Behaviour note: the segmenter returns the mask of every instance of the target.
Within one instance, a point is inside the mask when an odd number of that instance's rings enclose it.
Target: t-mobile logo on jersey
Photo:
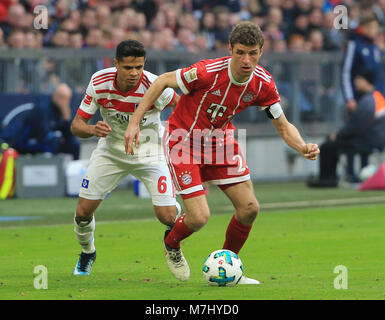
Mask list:
[[[227,109],[227,106],[220,105],[213,103],[208,107],[207,112],[211,117],[209,115],[210,121],[213,124],[217,122],[217,117],[219,118],[223,117],[223,116]]]

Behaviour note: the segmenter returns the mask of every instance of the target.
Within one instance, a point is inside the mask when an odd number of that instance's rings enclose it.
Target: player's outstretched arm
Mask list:
[[[273,119],[272,121],[280,135],[287,144],[292,148],[298,152],[305,158],[311,160],[315,160],[320,152],[317,144],[307,143],[304,141],[297,128],[287,120],[287,119],[283,112],[278,119]]]
[[[80,138],[88,138],[93,136],[102,137],[106,137],[111,130],[110,126],[106,123],[102,121],[98,121],[96,125],[92,125],[88,124],[89,120],[83,117],[78,114],[76,114],[71,124],[71,130],[72,134]]]
[[[172,88],[178,88],[176,77],[176,72],[174,71],[163,74],[157,78],[151,86],[146,92],[143,97],[139,105],[132,116],[131,115],[130,120],[124,135],[124,139],[125,147],[126,154],[134,154],[133,147],[133,143],[135,140],[135,146],[139,147],[140,140],[139,136],[140,132],[139,125],[145,114],[160,96],[165,89],[169,87]]]

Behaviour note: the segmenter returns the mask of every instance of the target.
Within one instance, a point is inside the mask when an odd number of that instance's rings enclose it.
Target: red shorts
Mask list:
[[[204,182],[217,185],[222,189],[238,183],[250,180],[249,169],[238,142],[234,138],[222,145],[214,148],[209,148],[193,146],[189,143],[182,143],[178,140],[174,140],[166,131],[163,142],[166,160],[170,170],[171,176],[175,185],[176,189],[183,199],[186,199],[206,194],[206,192],[202,184]]]

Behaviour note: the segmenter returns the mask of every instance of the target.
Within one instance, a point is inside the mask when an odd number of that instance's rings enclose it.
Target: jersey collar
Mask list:
[[[240,82],[236,81],[232,74],[231,69],[231,59],[232,61],[231,57],[228,62],[228,75],[230,79],[231,83],[236,84],[234,85],[242,86],[246,85],[251,81],[253,77],[253,73],[250,75],[249,79],[245,82]]]

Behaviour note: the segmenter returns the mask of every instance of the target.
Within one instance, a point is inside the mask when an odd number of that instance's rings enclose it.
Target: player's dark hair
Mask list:
[[[263,34],[259,26],[251,22],[247,21],[243,21],[234,26],[230,35],[229,41],[232,48],[237,43],[248,46],[254,46],[258,45],[261,49],[264,43],[264,39]]]
[[[120,42],[117,47],[115,58],[119,61],[120,61],[125,57],[146,57],[146,52],[144,47],[143,44],[138,41],[134,40],[127,40]]]

